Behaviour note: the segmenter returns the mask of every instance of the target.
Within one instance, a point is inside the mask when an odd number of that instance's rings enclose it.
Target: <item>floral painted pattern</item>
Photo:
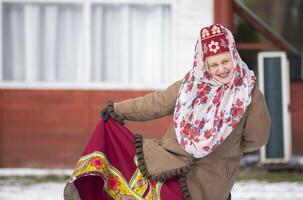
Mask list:
[[[138,168],[137,169],[128,183],[121,173],[115,168],[110,164],[105,155],[101,152],[96,151],[92,153],[85,156],[81,157],[76,166],[72,175],[70,182],[74,181],[78,178],[83,176],[94,175],[98,175],[102,177],[104,181],[104,186],[103,190],[111,197],[116,200],[145,200],[143,199],[152,200],[160,200],[160,195],[161,187],[163,183],[145,179]],[[135,156],[134,161],[137,166],[138,164],[137,159]]]
[[[219,27],[215,25],[211,27],[213,28],[210,30],[212,30],[212,34],[222,33],[221,32],[221,31]]]
[[[203,29],[202,32],[202,37],[204,38],[209,36],[209,31],[207,29]]]
[[[209,47],[209,51],[213,52],[214,53],[218,53],[216,52],[220,49],[219,44],[218,42],[213,41],[212,40],[208,46]]]
[[[184,76],[177,99],[174,114],[174,124],[177,140],[183,149],[195,157],[200,158],[205,156],[217,149],[230,134],[237,125],[243,116],[247,108],[251,101],[251,92],[256,81],[253,71],[249,70],[247,66],[241,59],[235,47],[235,43],[232,35],[228,29],[220,25],[214,25],[207,29],[202,29],[201,35],[206,37],[207,30],[211,30],[211,34],[222,34],[222,36],[227,38],[223,45],[227,45],[233,59],[234,73],[232,80],[227,84],[223,84],[219,83],[212,78],[205,67],[204,60],[204,48],[201,44],[201,37],[198,37],[195,53],[193,68]],[[218,50],[216,42],[214,42],[207,48],[214,53]]]

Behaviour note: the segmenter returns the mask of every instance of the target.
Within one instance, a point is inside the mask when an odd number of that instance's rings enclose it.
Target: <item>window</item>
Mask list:
[[[43,82],[52,83],[56,82],[83,83],[114,83],[157,84],[168,83],[172,77],[169,72],[171,61],[171,6],[167,4],[154,4],[134,3],[98,3],[90,3],[90,1],[77,2],[69,1],[65,2],[44,1],[34,2],[25,0],[20,3],[5,1],[2,5],[2,52],[1,79],[6,82],[39,83]]]
[[[144,5],[94,5],[92,15],[94,29],[92,39],[94,42],[92,48],[92,54],[93,68],[92,75],[94,81],[107,81],[124,82],[147,83],[158,83],[165,82],[164,68],[170,65],[169,61],[170,29],[169,7],[161,5],[150,6]],[[102,69],[98,66],[104,66]]]
[[[82,10],[80,5],[74,4],[57,4],[7,3],[3,3],[3,44],[2,48],[3,62],[2,66],[3,74],[3,80],[31,82],[36,81],[73,81],[77,80],[77,72],[83,64],[82,58],[83,52],[83,35],[81,31],[83,24]]]

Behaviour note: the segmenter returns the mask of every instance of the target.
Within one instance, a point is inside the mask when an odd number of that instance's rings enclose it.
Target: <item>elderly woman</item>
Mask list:
[[[230,31],[221,25],[216,24],[201,29],[195,48],[193,68],[182,79],[169,86],[166,90],[147,94],[146,96],[115,103],[110,102],[107,107],[102,113],[104,121],[100,121],[75,169],[72,177],[65,189],[65,199],[182,199],[205,200],[225,200],[231,198],[230,192],[235,182],[242,153],[256,151],[267,142],[269,136],[270,118],[263,95],[256,86],[256,78],[254,74],[241,59],[235,46],[235,42]],[[147,139],[138,134],[134,135],[123,126],[124,120],[143,121],[164,117],[173,114],[173,120],[163,137],[159,139]]]

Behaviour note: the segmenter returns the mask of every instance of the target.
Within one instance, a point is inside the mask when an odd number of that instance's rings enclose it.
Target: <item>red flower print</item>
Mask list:
[[[212,106],[211,104],[207,109],[207,113],[208,112],[211,110]]]
[[[187,121],[183,120],[180,122],[180,128],[183,128],[185,126],[186,122]]]
[[[205,96],[201,98],[200,103],[205,104],[207,102],[208,98],[209,97]]]
[[[119,185],[121,185],[120,181],[118,180],[118,176],[110,175],[109,176],[107,182],[107,186],[109,190],[116,190]]]
[[[198,123],[199,128],[203,128],[205,124],[205,120],[203,118],[200,122],[199,120],[199,125]]]
[[[205,89],[207,92],[211,89],[210,86],[206,85],[205,88]]]
[[[237,99],[236,102],[236,106],[238,107],[242,107],[243,105],[243,101],[242,101],[239,99]]]
[[[237,126],[238,122],[236,121],[232,121],[231,127],[232,126],[234,128]]]
[[[208,152],[210,149],[210,147],[209,146],[205,146],[202,148],[203,150]]]
[[[243,83],[243,79],[241,77],[237,77],[236,79],[235,77],[234,84],[236,86],[241,86]]]
[[[213,100],[213,102],[216,106],[217,108],[219,105],[220,101],[223,94],[223,92],[221,91],[217,93]]]
[[[196,137],[192,132],[189,136],[190,141],[194,141]]]
[[[185,76],[184,78],[187,82],[189,79],[190,75],[189,71]]]
[[[211,149],[211,153],[212,152],[219,147],[219,144],[214,144]]]
[[[220,87],[216,89],[216,93],[219,94],[221,92],[222,88]]]
[[[210,87],[204,82],[201,83],[197,85],[199,86],[196,88],[201,89],[206,88],[206,90],[210,89]]]
[[[203,88],[205,84],[204,82],[200,84],[197,84],[197,89],[199,89],[199,90]]]
[[[98,157],[95,157],[90,161],[92,166],[93,166],[97,169],[101,169],[103,165],[103,164],[102,160]]]
[[[190,122],[193,118],[193,114],[192,112],[189,116],[189,120]]]
[[[215,124],[219,130],[222,126],[223,124],[223,119],[222,118],[218,118],[215,120]]]
[[[183,139],[182,139],[180,143],[180,144],[184,149],[185,147],[188,143],[188,141]]]
[[[193,108],[197,100],[197,98],[194,98],[191,103],[191,108]]]
[[[204,78],[209,80],[210,78],[211,80],[211,75],[206,71],[204,73]]]
[[[198,133],[198,129],[193,127],[191,130],[191,135],[196,136],[197,136],[199,132]]]
[[[242,107],[236,107],[238,108],[234,108],[232,112],[232,116],[235,117],[236,117],[242,114],[244,111]]]
[[[176,106],[177,111],[179,111],[179,110],[181,106],[180,101],[178,99]]]
[[[182,135],[186,137],[188,136],[189,132],[189,130],[187,129],[182,129]]]
[[[207,94],[210,89],[210,87],[208,86],[204,86],[206,87],[201,88],[198,93],[199,98],[200,97],[203,97],[207,95]]]
[[[216,95],[214,99],[213,100],[213,104],[218,105],[218,104],[220,101],[220,95]]]
[[[195,57],[193,64],[193,67],[197,66],[197,62],[198,62],[197,58]]]
[[[182,132],[185,136],[189,135],[189,132],[191,128],[191,125],[188,123],[186,123],[182,130]]]
[[[199,90],[197,93],[197,96],[201,98],[202,97],[204,97],[206,93],[205,90],[201,89],[203,90]]]
[[[186,93],[192,90],[193,86],[193,82],[189,82],[187,86],[187,88],[185,92]]]
[[[208,130],[206,131],[205,131],[204,136],[207,140],[208,139],[213,135],[211,135],[211,131],[209,130]]]
[[[190,129],[191,128],[191,124],[190,123],[186,123],[184,127],[186,129]]]
[[[237,65],[236,68],[236,72],[240,73],[241,69],[239,65]]]

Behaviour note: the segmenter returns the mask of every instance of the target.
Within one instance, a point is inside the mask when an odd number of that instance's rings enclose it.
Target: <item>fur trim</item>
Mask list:
[[[144,178],[148,179],[152,179],[158,181],[163,182],[174,177],[178,177],[178,179],[180,183],[181,191],[183,192],[185,200],[191,200],[190,194],[186,183],[186,175],[192,168],[195,164],[198,159],[194,159],[185,166],[183,167],[170,170],[163,172],[160,174],[156,175],[152,175],[149,173],[145,162],[143,150],[143,139],[142,135],[136,133],[135,137],[135,141],[136,155],[138,162],[138,167]]]
[[[121,116],[115,113],[113,103],[114,105],[113,101],[108,101],[107,104],[107,110],[110,116],[119,123],[123,125],[124,123],[124,118]]]

